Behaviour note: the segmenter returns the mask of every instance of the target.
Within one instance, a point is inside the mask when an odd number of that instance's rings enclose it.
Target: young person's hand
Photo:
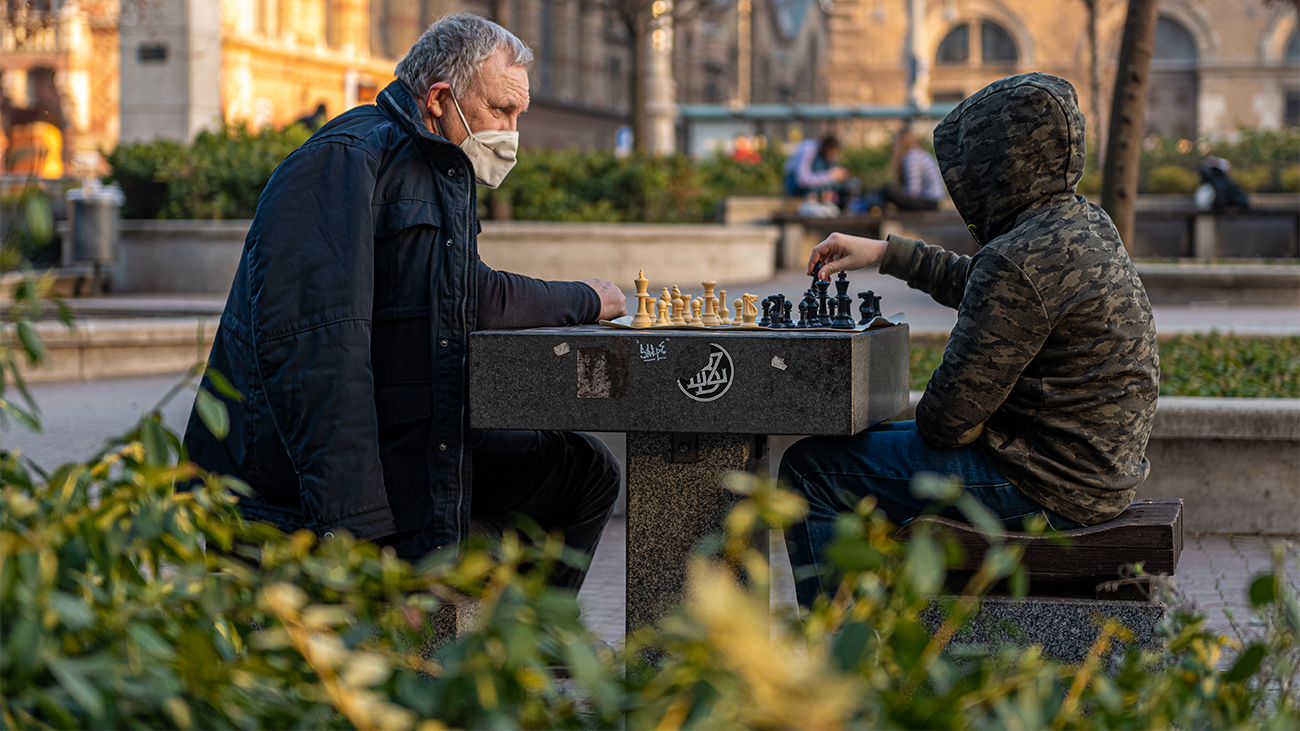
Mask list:
[[[853,236],[840,233],[833,233],[813,249],[808,263],[807,274],[811,276],[819,261],[822,265],[817,275],[820,280],[829,281],[833,275],[840,271],[851,271],[879,264],[883,259],[887,246],[886,241]]]

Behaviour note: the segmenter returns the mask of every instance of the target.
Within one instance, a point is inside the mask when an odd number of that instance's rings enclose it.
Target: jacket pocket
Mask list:
[[[407,228],[421,225],[438,227],[442,224],[442,211],[438,202],[429,200],[405,199],[397,199],[389,202],[374,204],[375,237],[380,239],[392,237]]]
[[[375,387],[375,396],[378,426],[381,429],[395,425],[429,418],[431,414],[431,386],[426,383],[377,383]]]

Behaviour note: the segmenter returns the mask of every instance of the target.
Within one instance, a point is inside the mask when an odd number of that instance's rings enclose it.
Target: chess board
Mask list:
[[[902,313],[885,318],[880,309],[880,297],[870,290],[859,293],[858,317],[853,314],[853,299],[849,294],[850,283],[845,272],[840,272],[837,280],[821,280],[815,271],[810,285],[798,300],[798,320],[794,319],[795,301],[781,292],[761,299],[757,295],[746,293],[734,300],[734,311],[727,309],[727,291],[717,289],[718,282],[710,279],[701,283],[703,294],[698,297],[675,286],[661,288],[661,295],[657,297],[649,293],[649,282],[643,269],[635,280],[637,303],[635,313],[611,320],[601,320],[600,324],[611,327],[641,330],[750,329],[810,331],[830,330],[843,331],[860,331],[902,323]],[[836,291],[832,298],[829,289],[833,282]]]

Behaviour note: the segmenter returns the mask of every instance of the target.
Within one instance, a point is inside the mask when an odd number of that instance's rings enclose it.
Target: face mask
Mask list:
[[[471,131],[455,98],[451,99],[469,135],[459,146],[469,158],[474,169],[477,183],[493,189],[498,187],[517,162],[518,131],[486,130],[476,133]]]

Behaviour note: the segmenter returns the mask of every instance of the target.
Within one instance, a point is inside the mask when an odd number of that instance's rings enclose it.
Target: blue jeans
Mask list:
[[[780,468],[780,479],[807,500],[810,509],[806,521],[792,527],[787,535],[791,561],[796,577],[796,592],[799,603],[809,607],[817,594],[836,587],[824,573],[824,551],[834,538],[834,520],[837,513],[850,510],[864,497],[874,495],[878,506],[894,524],[901,524],[919,515],[930,505],[929,499],[913,496],[910,487],[913,476],[924,471],[959,478],[972,496],[1004,521],[1009,530],[1019,530],[1028,517],[1042,514],[1053,529],[1065,530],[1082,526],[1047,509],[1027,497],[998,472],[974,444],[955,449],[940,449],[927,444],[919,435],[914,421],[886,423],[849,437],[811,437],[798,442],[785,452]],[[965,517],[949,507],[943,515],[960,520]]]

